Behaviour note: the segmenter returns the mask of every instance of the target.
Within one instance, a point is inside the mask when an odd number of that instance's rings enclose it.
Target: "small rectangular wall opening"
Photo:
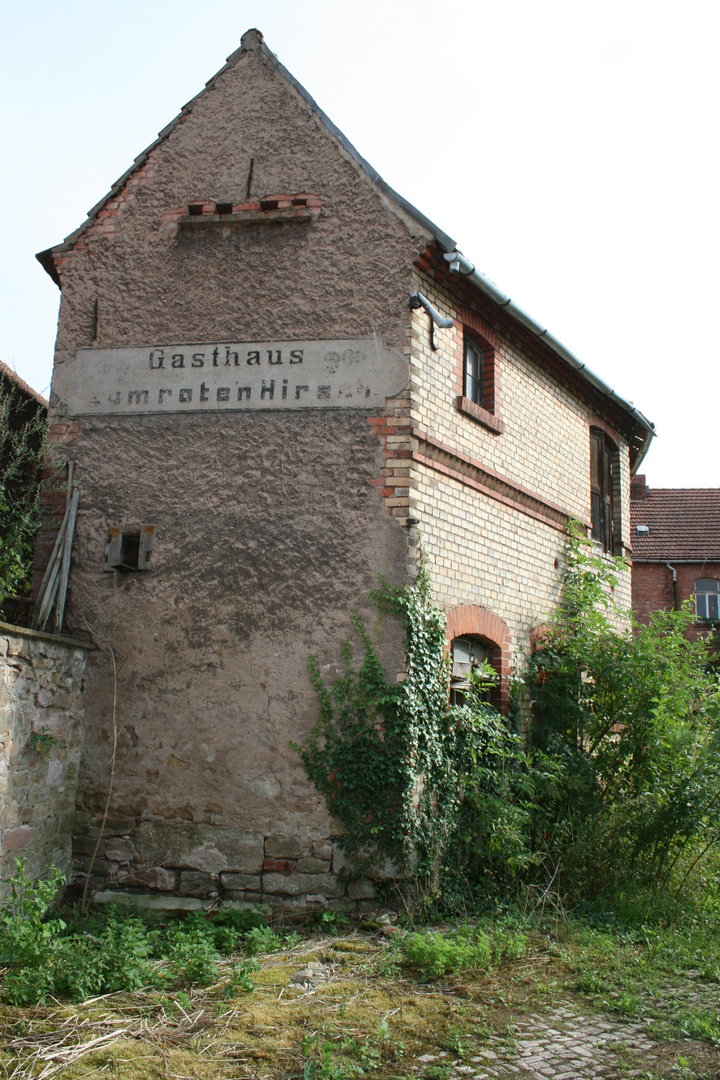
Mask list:
[[[219,215],[225,215],[233,213],[233,205],[230,203],[216,203],[216,213]]]
[[[277,210],[279,206],[278,200],[261,200],[260,206],[263,211],[270,211]]]
[[[123,533],[122,537],[119,569],[135,570],[139,569],[140,538],[139,534],[130,535]]]
[[[201,216],[203,212],[203,204],[188,204],[188,216]]]
[[[151,569],[151,559],[155,526],[131,526],[126,532],[116,526],[108,529],[105,553],[106,559],[103,567],[104,571],[145,571]]]

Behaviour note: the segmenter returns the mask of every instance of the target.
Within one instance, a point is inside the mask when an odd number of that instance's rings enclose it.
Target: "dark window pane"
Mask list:
[[[465,347],[465,365],[464,394],[467,399],[477,404],[483,404],[482,385],[483,373],[482,356],[478,348],[466,340]]]

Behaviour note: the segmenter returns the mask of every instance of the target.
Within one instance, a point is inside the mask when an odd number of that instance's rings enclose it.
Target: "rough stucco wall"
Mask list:
[[[349,610],[357,606],[375,628],[388,663],[398,665],[397,632],[376,618],[364,597],[381,572],[397,581],[405,550],[403,530],[392,522],[366,478],[380,468],[380,453],[364,414],[336,414],[322,422],[323,439],[319,438],[317,414],[174,417],[86,423],[73,451],[81,480],[82,502],[77,525],[70,622],[82,615],[99,637],[110,637],[119,669],[121,740],[114,804],[161,819],[238,822],[255,831],[298,831],[310,817],[316,830],[324,819],[287,740],[303,738],[318,708],[306,671],[308,653],[335,660],[350,629]],[[107,656],[90,662],[91,714],[99,726],[86,751],[81,798],[91,804],[109,759],[111,680]],[[135,522],[156,526],[151,572],[142,574],[103,573],[107,525]],[[140,474],[116,472],[129,440],[143,465]]]
[[[390,676],[403,667],[401,627],[369,606],[366,597],[379,572],[398,585],[407,579],[407,536],[370,483],[381,475],[384,453],[365,410],[77,419],[63,449],[74,460],[81,493],[67,620],[113,646],[118,666],[118,752],[111,816],[95,870],[96,881],[202,897],[222,886],[231,897],[255,899],[262,894],[337,894],[326,874],[341,864],[328,842],[332,825],[288,741],[304,742],[318,710],[305,665],[312,651],[331,674],[356,607],[371,628]],[[414,240],[285,81],[259,53],[245,53],[184,119],[60,266],[63,290],[56,355],[58,365],[76,348],[93,344],[93,306],[98,299],[98,344],[112,346],[166,342],[348,336],[376,332],[401,349],[406,342],[412,259],[425,240]],[[88,736],[79,785],[75,851],[79,871],[87,869],[107,788],[112,742],[112,677],[108,649],[94,656],[88,671]],[[318,222],[308,226],[228,228],[182,232],[162,218],[195,200],[244,201],[250,157],[254,161],[252,194],[311,192],[325,200]],[[103,573],[107,528],[155,525],[152,570],[145,574]]]
[[[157,341],[240,340],[302,336],[322,338],[384,333],[395,347],[404,345],[412,259],[428,238],[415,239],[292,88],[259,51],[245,52],[200,100],[106,209],[59,266],[63,291],[55,362],[60,362],[76,348],[91,345],[143,345]],[[318,220],[309,225],[225,227],[209,230],[180,230],[170,213],[195,201],[212,200],[239,203],[245,201],[251,157],[253,161],[251,195],[256,198],[280,192],[317,194],[325,204]],[[94,339],[94,304],[98,300],[98,338]]]
[[[87,649],[51,636],[0,626],[0,897],[9,892],[8,880],[15,871],[17,857],[27,857],[29,877],[46,876],[52,864],[67,874],[70,869],[72,832],[83,723],[83,680]]]

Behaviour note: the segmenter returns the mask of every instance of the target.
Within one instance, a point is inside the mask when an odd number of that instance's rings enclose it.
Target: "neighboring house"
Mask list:
[[[688,634],[692,637],[705,634],[720,621],[720,489],[649,489],[644,475],[636,475],[631,486],[632,560],[632,606],[641,622],[647,622],[651,612],[664,608],[678,609],[688,598],[693,601],[696,619]]]
[[[248,31],[240,48],[63,243],[37,256],[62,290],[52,395],[54,444],[74,460],[80,494],[67,625],[77,634],[89,626],[102,648],[90,657],[87,675],[87,739],[79,786],[76,837],[77,866],[85,870],[108,789],[115,715],[119,732],[111,811],[96,878],[112,887],[285,903],[337,895],[340,862],[324,802],[309,783],[290,741],[304,742],[319,712],[307,672],[308,653],[332,679],[356,609],[368,626],[388,674],[402,675],[404,655],[401,627],[367,600],[379,574],[398,587],[414,580],[424,547],[439,603],[447,610],[457,698],[473,664],[488,658],[499,674],[494,699],[504,709],[512,660],[558,599],[568,521],[579,518],[606,552],[630,552],[629,482],[652,440],[653,426],[468,262],[449,237],[384,183],[265,46],[258,31]],[[617,595],[630,605],[630,575],[622,573]],[[114,713],[113,657],[118,671],[118,712]]]

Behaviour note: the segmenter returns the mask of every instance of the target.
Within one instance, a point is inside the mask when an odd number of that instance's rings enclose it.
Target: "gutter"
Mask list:
[[[644,432],[642,441],[631,475],[635,475],[647,453],[655,433],[654,425],[637,409],[613,390],[545,328],[521,308],[457,250],[443,254],[451,273],[459,273],[467,278],[499,307],[505,310],[536,337],[543,340],[555,353],[593,387],[632,417]]]

